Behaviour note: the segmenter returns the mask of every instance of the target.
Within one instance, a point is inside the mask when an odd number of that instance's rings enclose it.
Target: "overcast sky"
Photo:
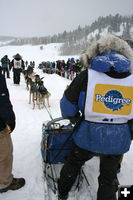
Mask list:
[[[42,36],[53,35],[58,33],[62,33],[64,30],[68,31],[76,29],[80,25],[82,28],[86,25],[91,25],[91,23],[95,21],[100,16],[106,16],[110,14],[114,15],[118,13],[121,15],[133,15],[133,0],[0,0],[0,35],[10,36],[25,37]]]

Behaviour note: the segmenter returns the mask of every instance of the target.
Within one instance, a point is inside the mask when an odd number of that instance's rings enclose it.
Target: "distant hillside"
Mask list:
[[[40,45],[52,43],[64,43],[60,49],[61,55],[77,55],[81,53],[88,45],[92,40],[96,40],[100,38],[100,36],[108,32],[114,33],[114,34],[119,36],[126,40],[133,40],[133,15],[129,16],[122,16],[118,14],[114,16],[110,15],[105,17],[100,17],[94,22],[90,25],[86,26],[82,28],[81,28],[80,24],[79,26],[76,30],[68,32],[66,31],[57,35],[41,37],[23,38],[8,37],[4,37],[4,36],[0,37],[0,46],[7,45],[23,45],[27,44],[36,45]]]
[[[14,37],[4,36],[0,36],[0,46],[8,45],[9,44],[17,38]]]
[[[71,55],[77,54],[81,54],[81,52],[85,50],[91,41],[99,39],[101,35],[103,35],[109,32],[121,37],[122,38],[125,40],[131,41],[132,43],[132,48],[133,46],[133,15],[131,16],[121,16],[118,14],[114,16],[110,15],[106,17],[100,17],[94,22],[89,26],[82,28],[79,26],[77,30],[73,31],[73,40],[71,40],[71,43],[69,40],[65,42],[61,48],[61,54],[64,55],[68,55],[73,54]]]

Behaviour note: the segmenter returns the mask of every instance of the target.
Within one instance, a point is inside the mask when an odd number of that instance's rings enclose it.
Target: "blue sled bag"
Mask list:
[[[74,145],[72,136],[71,136],[73,131],[73,127],[70,123],[69,120],[65,120],[62,118],[57,118],[53,120],[52,120],[47,123],[48,122],[43,123],[42,128],[42,135],[41,148],[41,152],[43,160],[45,163],[56,164],[65,163],[67,157],[71,150],[73,146]]]

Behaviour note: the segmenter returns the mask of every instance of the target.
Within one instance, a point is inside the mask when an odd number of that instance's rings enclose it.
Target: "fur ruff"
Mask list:
[[[102,37],[97,41],[91,43],[88,48],[81,56],[81,60],[85,68],[91,68],[91,60],[95,58],[97,54],[100,54],[104,52],[109,52],[109,51],[113,50],[120,53],[125,56],[130,60],[131,64],[131,73],[133,73],[133,51],[131,47],[129,46],[127,42],[121,39],[120,38],[109,33],[106,36]]]

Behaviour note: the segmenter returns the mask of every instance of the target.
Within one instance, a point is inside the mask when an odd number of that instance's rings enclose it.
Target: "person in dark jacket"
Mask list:
[[[77,59],[73,69],[76,74],[76,76],[80,74],[81,70],[81,64],[79,60],[80,59]]]
[[[6,192],[9,190],[16,190],[24,186],[25,182],[26,181],[22,178],[14,178],[14,177],[12,173],[13,151],[13,148],[11,136],[11,132],[14,130],[15,126],[15,113],[14,113],[12,105],[9,98],[9,93],[7,88],[6,83],[4,76],[0,73],[0,193],[5,192]]]
[[[129,151],[131,140],[131,134],[128,122],[133,120],[133,74],[133,52],[129,45],[123,40],[111,34],[108,34],[97,41],[92,43],[81,57],[82,65],[84,69],[72,82],[65,92],[61,100],[60,104],[62,115],[65,118],[76,121],[80,111],[84,118],[74,133],[73,138],[75,144],[62,169],[60,175],[58,182],[58,200],[66,200],[80,170],[84,163],[93,157],[98,154],[100,158],[100,174],[98,178],[98,183],[97,200],[116,200],[116,193],[118,189],[117,170],[123,154]]]
[[[5,55],[1,60],[2,65],[2,69],[1,67],[3,75],[5,76],[6,73],[8,79],[9,77],[10,79],[9,73],[10,65],[10,61],[7,55]]]
[[[23,61],[21,56],[19,56],[21,55],[17,53],[14,57],[14,58],[11,63],[10,66],[10,71],[13,67],[13,78],[14,84],[19,84],[20,82],[20,76],[21,72],[25,69],[24,61]]]

